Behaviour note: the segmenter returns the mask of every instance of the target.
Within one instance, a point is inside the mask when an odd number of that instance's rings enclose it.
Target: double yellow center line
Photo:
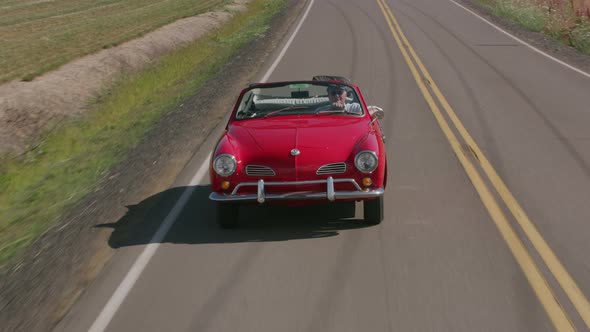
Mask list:
[[[466,156],[459,140],[452,130],[433,97],[433,93],[458,133],[476,157],[483,172],[526,235],[540,256],[573,304],[590,330],[590,304],[584,295],[535,227],[471,136],[467,131],[445,98],[405,36],[391,9],[384,0],[376,0],[386,19],[393,36],[419,88],[443,132],[489,213],[532,287],[552,322],[558,331],[575,331],[575,328],[562,307],[532,258],[508,221],[498,203],[475,166]]]

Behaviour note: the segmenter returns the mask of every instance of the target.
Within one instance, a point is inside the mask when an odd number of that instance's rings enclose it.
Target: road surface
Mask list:
[[[56,331],[239,331],[582,331],[589,330],[590,254],[590,140],[588,96],[590,77],[531,49],[449,0],[314,0],[301,13],[299,30],[295,25],[261,75],[260,80],[304,80],[318,74],[335,74],[350,77],[363,91],[368,103],[382,107],[386,114],[383,124],[386,133],[390,183],[385,195],[385,219],[379,227],[363,225],[360,204],[325,208],[243,208],[239,230],[218,230],[213,203],[208,200],[208,178],[205,164],[221,128],[214,132],[177,180],[174,188],[146,200],[161,199],[148,221],[160,227],[161,235],[147,234],[141,239],[121,246],[117,255],[57,327]]]

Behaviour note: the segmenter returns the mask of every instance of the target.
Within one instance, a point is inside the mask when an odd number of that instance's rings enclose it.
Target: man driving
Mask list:
[[[331,104],[325,108],[328,109],[345,110],[347,113],[362,114],[362,109],[360,103],[346,103],[347,98],[348,94],[347,90],[342,86],[336,85],[331,85],[327,87],[328,97]]]

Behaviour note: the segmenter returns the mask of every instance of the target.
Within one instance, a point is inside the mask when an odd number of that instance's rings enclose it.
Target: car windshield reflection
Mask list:
[[[345,116],[359,116],[365,114],[354,89],[347,85],[341,84],[286,83],[284,85],[264,87],[254,87],[246,92],[242,98],[235,116],[235,120],[241,120],[265,117],[263,118],[290,115],[307,115],[329,114]]]

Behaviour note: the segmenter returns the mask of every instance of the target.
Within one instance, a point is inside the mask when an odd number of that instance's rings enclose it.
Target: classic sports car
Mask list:
[[[209,197],[218,204],[218,224],[225,228],[236,226],[240,205],[246,203],[264,204],[285,203],[290,204],[329,203],[338,200],[363,201],[365,222],[379,224],[383,218],[383,197],[387,179],[387,166],[384,138],[379,120],[384,116],[383,110],[375,106],[367,107],[358,87],[345,78],[334,76],[316,76],[310,81],[298,81],[252,84],[241,92],[225,130],[212,154],[210,169],[212,192]]]

